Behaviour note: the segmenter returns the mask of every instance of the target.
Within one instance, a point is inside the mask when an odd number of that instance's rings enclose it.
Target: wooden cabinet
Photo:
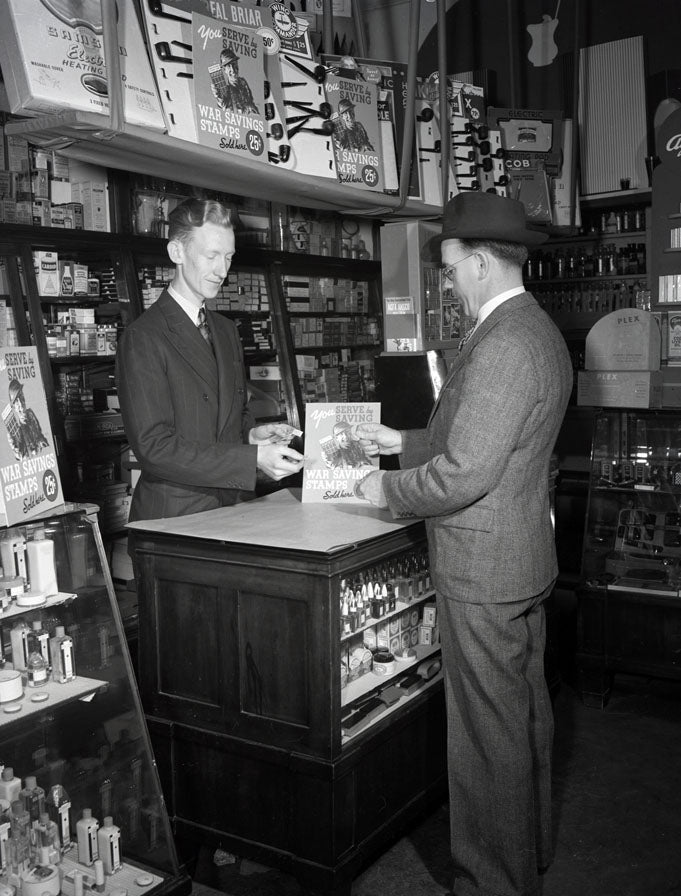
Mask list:
[[[249,503],[176,520],[134,523],[131,537],[139,575],[139,677],[142,699],[180,851],[211,841],[239,855],[253,857],[292,872],[310,892],[349,894],[351,880],[371,854],[385,847],[401,826],[446,792],[446,722],[438,644],[419,644],[412,659],[397,663],[386,676],[369,671],[342,687],[341,664],[349,640],[363,638],[362,630],[341,636],[340,584],[367,570],[388,566],[425,548],[423,523],[396,522],[383,512],[363,508],[302,505],[294,492],[280,492]],[[391,688],[392,698],[355,732],[343,732],[349,713]],[[408,692],[391,687],[422,666],[435,675]],[[395,608],[394,620],[429,603],[428,589],[419,597]]]

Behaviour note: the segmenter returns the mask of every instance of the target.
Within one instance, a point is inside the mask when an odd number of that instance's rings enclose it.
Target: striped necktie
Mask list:
[[[199,310],[198,315],[198,328],[202,336],[208,344],[213,352],[214,354],[214,347],[212,335],[208,326],[206,318],[206,313],[204,305],[202,305]]]
[[[463,348],[468,341],[472,336],[475,330],[477,322],[471,327],[471,329],[467,331],[461,340],[460,340],[458,348],[459,352],[461,352]]]

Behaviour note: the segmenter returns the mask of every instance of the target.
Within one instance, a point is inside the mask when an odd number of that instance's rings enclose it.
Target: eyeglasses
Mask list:
[[[447,280],[452,281],[452,274],[456,266],[471,256],[477,254],[474,252],[470,253],[452,264],[446,265],[442,268],[442,276]]]

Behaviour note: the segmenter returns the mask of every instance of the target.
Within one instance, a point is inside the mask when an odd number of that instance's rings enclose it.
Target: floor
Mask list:
[[[584,706],[574,686],[569,657],[563,658],[562,682],[555,697],[554,805],[555,861],[544,878],[544,896],[681,896],[681,683],[621,675],[616,677],[612,696],[604,710]],[[353,883],[351,896],[440,896],[450,885],[448,849],[449,828],[446,805],[441,805],[362,872]],[[296,880],[275,870],[206,850],[196,864],[194,893],[198,896],[217,896],[210,889],[232,896],[301,896]]]

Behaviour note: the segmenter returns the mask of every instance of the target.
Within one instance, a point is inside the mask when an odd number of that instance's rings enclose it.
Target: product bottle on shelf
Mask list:
[[[25,620],[21,619],[14,625],[10,631],[11,659],[12,665],[15,670],[26,671],[28,658],[28,637],[31,630]]]
[[[76,822],[77,835],[78,859],[80,863],[89,866],[93,865],[95,860],[99,858],[98,849],[97,832],[99,827],[98,820],[92,816],[92,812],[90,808],[84,808],[82,811],[82,817]]]
[[[19,795],[22,788],[21,778],[15,776],[12,766],[5,766],[0,775],[0,798],[11,805],[14,801],[19,799]]]
[[[40,845],[48,849],[48,860],[50,864],[55,865],[61,861],[61,847],[59,829],[57,824],[50,819],[49,812],[45,811],[41,813],[37,829]]]
[[[45,529],[39,529],[34,532],[33,539],[27,543],[26,549],[28,568],[28,574],[31,590],[42,593],[46,596],[58,594],[57,575],[56,570],[54,542],[46,537]]]
[[[59,683],[65,683],[76,678],[73,638],[66,633],[64,626],[58,625],[55,629],[55,634],[50,640],[49,653],[52,669],[53,680]]]
[[[40,652],[33,650],[28,657],[26,670],[27,676],[27,685],[30,687],[39,687],[43,686],[47,683],[49,676],[49,671],[48,666]]]
[[[107,816],[103,819],[103,823],[97,833],[99,854],[103,862],[105,874],[111,875],[121,868],[120,842],[120,828],[114,824],[112,816]]]
[[[25,809],[29,814],[31,822],[39,821],[41,816],[45,811],[45,792],[43,788],[37,784],[37,780],[35,776],[27,776],[25,779],[25,784],[20,793],[19,797]]]
[[[39,652],[49,667],[50,661],[49,643],[50,639],[49,632],[44,629],[41,620],[33,620],[31,630],[27,637],[28,639],[28,648],[29,654],[34,651]]]
[[[71,803],[66,789],[60,784],[54,784],[49,790],[46,795],[46,808],[51,821],[55,822],[59,830],[62,852],[66,851],[71,848],[71,834],[70,813]]]
[[[9,866],[13,885],[18,886],[20,875],[30,867],[31,859],[30,824],[30,815],[24,808],[21,800],[15,800],[12,804],[11,810],[12,814],[10,825],[9,856]]]

